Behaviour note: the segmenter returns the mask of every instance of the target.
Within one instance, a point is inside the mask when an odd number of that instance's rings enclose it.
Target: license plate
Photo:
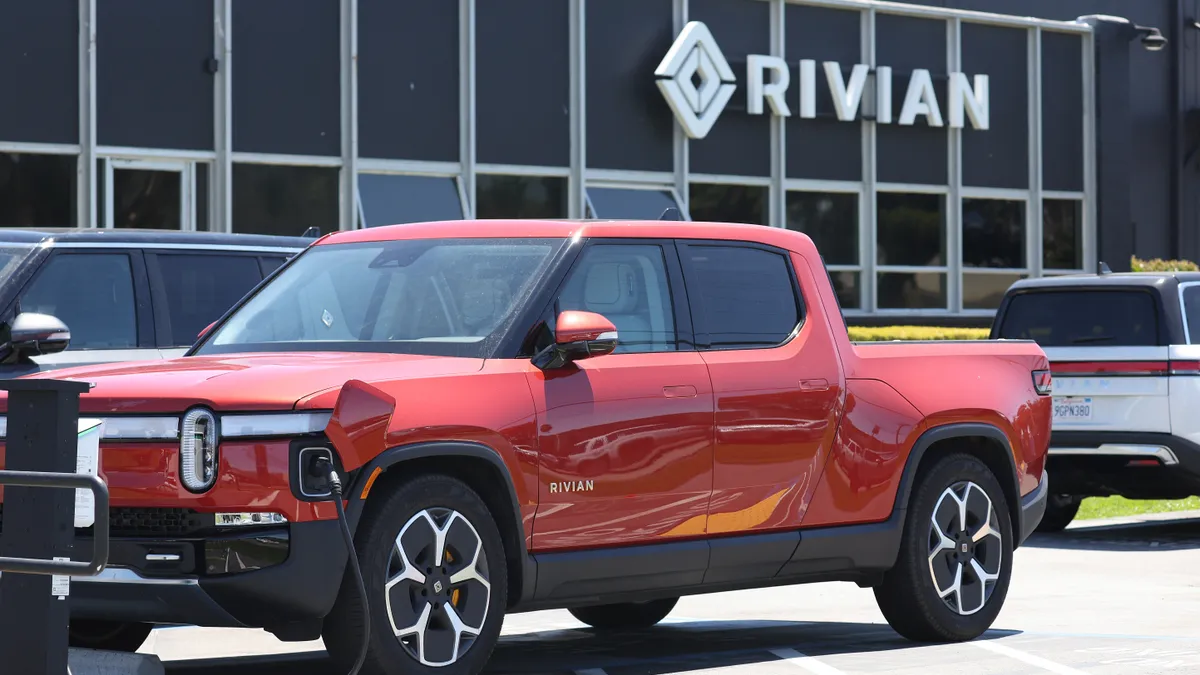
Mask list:
[[[1068,422],[1091,421],[1093,416],[1093,400],[1089,397],[1055,397],[1053,404],[1053,420]]]

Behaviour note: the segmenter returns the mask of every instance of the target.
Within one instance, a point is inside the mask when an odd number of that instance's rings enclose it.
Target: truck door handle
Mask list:
[[[812,391],[814,392],[825,391],[829,389],[829,384],[827,380],[823,379],[809,379],[807,380],[801,380],[799,384],[802,391]]]
[[[695,386],[691,385],[674,385],[670,386],[664,386],[663,391],[665,397],[672,398],[691,398],[697,396],[697,390]]]

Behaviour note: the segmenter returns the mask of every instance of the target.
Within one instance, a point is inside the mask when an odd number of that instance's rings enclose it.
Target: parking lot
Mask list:
[[[985,637],[969,644],[916,646],[901,639],[884,624],[870,592],[849,584],[824,584],[684,598],[667,621],[652,630],[635,634],[599,635],[575,622],[565,610],[510,616],[487,673],[609,675],[667,675],[673,673],[749,673],[767,675],[808,672],[822,675],[892,673],[897,675],[960,672],[994,675],[1022,673],[1200,673],[1200,511],[1104,522],[1082,521],[1058,535],[1036,535],[1016,554],[1014,579],[1004,611]],[[338,675],[326,664],[320,642],[285,645],[258,631],[176,628],[157,631],[141,651],[158,654],[173,675]]]

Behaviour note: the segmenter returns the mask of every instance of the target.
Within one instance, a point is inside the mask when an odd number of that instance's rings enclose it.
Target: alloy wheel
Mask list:
[[[934,588],[947,607],[961,616],[972,615],[985,607],[1000,577],[1003,554],[1003,540],[998,518],[991,499],[983,488],[973,482],[965,481],[953,484],[942,492],[933,510],[929,534],[929,569]]]
[[[385,588],[386,608],[394,635],[410,656],[425,666],[440,667],[454,664],[468,652],[483,629],[491,598],[491,587],[486,553],[479,533],[464,515],[451,509],[431,508],[418,512],[400,530],[392,550]]]

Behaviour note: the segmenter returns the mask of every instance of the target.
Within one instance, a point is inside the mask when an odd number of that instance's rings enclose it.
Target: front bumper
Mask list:
[[[117,559],[96,578],[77,577],[72,579],[70,609],[72,617],[167,624],[185,624],[219,627],[253,627],[271,630],[290,624],[318,621],[326,615],[336,599],[347,560],[347,555],[337,521],[291,523],[288,529],[289,551],[283,562],[257,570],[222,574],[208,574],[198,565],[196,575],[164,576],[131,565],[120,566]],[[178,540],[136,540],[136,546],[146,549],[179,546]],[[112,546],[114,552],[131,550],[132,540],[113,539]]]
[[[1088,432],[1054,432],[1052,436],[1047,468],[1055,473],[1055,494],[1082,496],[1102,496],[1119,495],[1133,499],[1173,499],[1200,494],[1200,446],[1178,436],[1162,433]]]

